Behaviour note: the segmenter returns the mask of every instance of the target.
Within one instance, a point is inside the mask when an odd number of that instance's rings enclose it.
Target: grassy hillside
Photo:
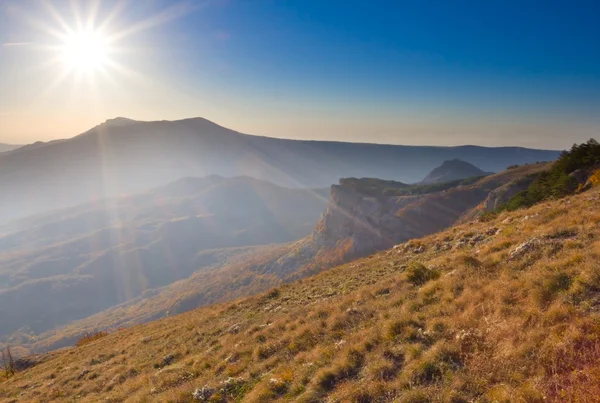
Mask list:
[[[373,253],[377,250],[388,249],[397,243],[427,235],[449,227],[484,199],[490,191],[502,185],[508,185],[524,177],[549,168],[551,164],[535,164],[520,167],[482,178],[456,182],[444,185],[407,185],[397,182],[372,179],[342,179],[339,186],[334,186],[329,205],[314,234],[296,242],[275,247],[248,250],[228,249],[226,258],[219,258],[214,251],[202,252],[203,267],[184,279],[163,287],[146,291],[138,296],[89,316],[41,332],[31,333],[27,328],[11,335],[11,343],[39,352],[71,345],[85,333],[100,329],[110,330],[142,323],[183,312],[205,305],[222,302],[263,292],[273,287],[315,274],[355,258]],[[389,195],[392,188],[421,193],[422,198],[416,194]]]
[[[420,239],[247,299],[204,308],[140,326],[123,329],[86,344],[30,359],[30,366],[0,383],[0,398],[4,401],[146,401],[189,402],[193,401],[410,402],[483,402],[599,401],[600,316],[596,308],[600,302],[600,193],[596,188],[585,193],[511,212],[504,212],[489,221],[471,223]]]

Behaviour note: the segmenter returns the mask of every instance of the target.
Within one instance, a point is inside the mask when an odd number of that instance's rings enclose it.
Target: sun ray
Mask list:
[[[39,31],[49,35],[59,40],[63,38],[72,29],[66,25],[63,30],[57,29],[49,25],[45,22],[41,20],[25,14],[21,14],[26,22],[30,25]]]
[[[86,25],[86,29],[90,29],[91,28],[95,25],[98,15],[100,3],[100,0],[92,0],[90,1],[91,5],[88,13]],[[101,32],[100,28],[98,30]]]
[[[65,20],[51,3],[47,0],[46,0],[42,2],[43,6],[50,15],[56,22],[59,25],[63,32],[71,32],[72,30]]]
[[[122,11],[124,7],[125,1],[121,0],[114,5],[112,9],[106,17],[98,25],[98,30],[101,32],[105,32],[113,21],[119,16]],[[107,40],[111,40],[108,37]]]
[[[107,39],[111,42],[135,34],[153,27],[161,25],[185,15],[196,9],[200,5],[194,5],[185,2],[176,4],[151,17],[139,22],[128,28],[114,34]]]
[[[79,31],[83,30],[84,28],[80,11],[80,2],[76,0],[71,0],[70,2],[71,6],[70,8],[75,19],[76,26],[76,30]]]
[[[71,91],[82,90],[82,86],[97,93],[101,92],[103,83],[111,85],[118,90],[120,77],[143,86],[155,86],[157,82],[139,71],[126,66],[123,62],[134,58],[145,51],[141,47],[127,47],[122,39],[169,22],[206,5],[205,1],[191,2],[174,2],[163,8],[154,12],[150,17],[135,21],[120,21],[121,17],[125,18],[124,11],[129,3],[125,0],[117,0],[108,8],[104,8],[105,3],[100,0],[90,0],[85,2],[74,0],[67,2],[68,6],[63,9],[51,0],[40,0],[39,10],[43,12],[43,16],[37,12],[27,13],[20,7],[15,7],[18,16],[40,33],[44,34],[45,39],[36,43],[35,48],[49,53],[44,60],[27,68],[34,73],[45,70],[55,70],[56,72],[36,95],[32,103],[37,103],[51,93],[58,91],[68,80],[73,86]],[[124,29],[115,29],[123,22],[128,22]]]
[[[139,72],[133,70],[121,64],[117,63],[113,60],[108,60],[106,64],[113,71],[117,72],[130,79],[135,81],[139,84],[151,84],[153,80]]]

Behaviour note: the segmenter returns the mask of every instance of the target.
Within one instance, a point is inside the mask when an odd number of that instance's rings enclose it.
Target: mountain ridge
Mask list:
[[[412,183],[418,181],[435,166],[450,158],[460,158],[492,171],[499,171],[510,165],[558,158],[559,152],[518,148],[492,148],[469,146],[450,148],[293,140],[241,134],[204,119],[194,118],[176,121],[137,122],[128,120],[117,124],[106,122],[72,138],[34,145],[0,155],[0,188],[12,190],[0,202],[0,222],[18,218],[55,208],[66,207],[101,198],[141,192],[186,176],[204,176],[212,174],[231,177],[243,174],[284,186],[299,187],[319,187],[328,186],[344,177],[375,177]]]
[[[0,143],[0,153],[5,152],[9,152],[17,149],[23,146],[21,145],[16,145],[10,144]]]
[[[501,146],[479,145],[470,143],[453,145],[428,145],[424,144],[406,145],[399,143],[383,143],[360,141],[328,140],[310,139],[302,139],[279,137],[255,134],[228,128],[210,119],[200,116],[177,119],[143,120],[130,118],[123,116],[116,117],[107,119],[103,122],[81,133],[69,138],[57,139],[58,140],[67,140],[85,134],[94,129],[113,123],[128,123],[132,124],[139,123],[151,124],[158,123],[186,123],[201,122],[208,125],[212,125],[228,131],[247,136],[296,142],[312,142],[321,143],[344,144],[395,146],[399,146],[409,148],[437,148],[441,149],[456,148],[496,149],[533,150],[556,152],[561,152],[561,149],[556,149],[536,148],[521,146]]]

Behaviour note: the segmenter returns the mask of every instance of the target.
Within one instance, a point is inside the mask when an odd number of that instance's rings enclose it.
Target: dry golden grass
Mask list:
[[[243,402],[289,401],[308,402],[529,402],[556,401],[585,402],[600,401],[600,215],[600,192],[596,189],[582,194],[511,213],[503,213],[491,221],[466,224],[333,269],[260,295],[206,308],[119,331],[82,346],[50,353],[37,365],[0,383],[0,400],[23,401]]]
[[[108,332],[104,331],[95,331],[97,332],[92,332],[84,334],[84,336],[82,337],[75,343],[76,347],[81,347],[97,340],[108,335]]]

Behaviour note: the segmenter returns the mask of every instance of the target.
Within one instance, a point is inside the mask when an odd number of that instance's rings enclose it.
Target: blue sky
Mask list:
[[[600,1],[352,1],[280,0],[148,1],[102,1],[93,19],[93,2],[51,2],[7,0],[0,5],[0,127],[0,142],[26,142],[73,136],[109,117],[124,116],[142,120],[178,119],[198,115],[243,132],[279,137],[407,144],[451,144],[518,145],[559,149],[600,134]],[[60,42],[47,27],[76,29],[78,16],[96,29],[111,16],[103,34],[119,37],[112,42],[111,58],[117,68],[80,75],[67,73],[57,85],[48,87],[60,74],[58,66],[45,66]],[[35,21],[46,21],[43,27]]]

